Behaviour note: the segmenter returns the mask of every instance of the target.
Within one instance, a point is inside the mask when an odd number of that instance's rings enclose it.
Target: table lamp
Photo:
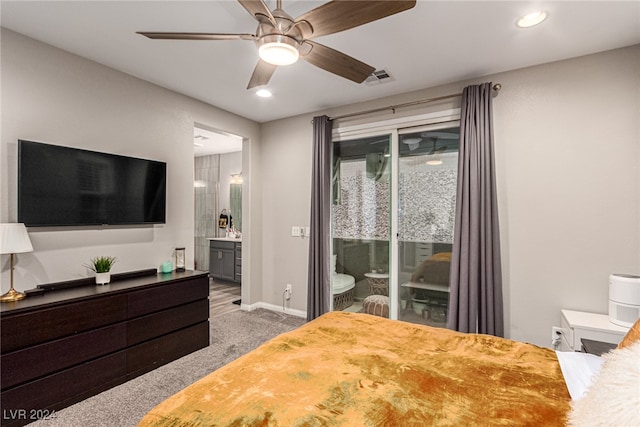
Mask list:
[[[14,254],[19,253],[32,252],[33,248],[28,235],[25,225],[21,223],[4,223],[0,225],[0,254],[10,254],[11,280],[10,290],[6,293],[0,296],[0,302],[11,302],[20,300],[25,298],[25,294],[14,289],[13,277],[14,267]]]

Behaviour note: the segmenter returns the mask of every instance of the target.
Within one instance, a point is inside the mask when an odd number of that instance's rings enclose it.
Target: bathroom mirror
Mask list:
[[[234,227],[239,231],[242,231],[242,183],[231,183],[230,186],[230,209],[233,220]]]

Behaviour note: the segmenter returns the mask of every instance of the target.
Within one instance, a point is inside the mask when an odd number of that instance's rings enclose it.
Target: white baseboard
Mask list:
[[[306,318],[307,316],[306,311],[298,310],[285,307],[284,309],[280,306],[263,302],[259,302],[252,304],[241,304],[241,309],[245,311],[252,311],[261,308],[269,310],[276,312],[284,312],[285,314],[292,315],[297,317]]]

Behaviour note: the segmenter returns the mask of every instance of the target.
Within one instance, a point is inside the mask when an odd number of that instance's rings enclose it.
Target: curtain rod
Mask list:
[[[395,115],[395,109],[399,108],[418,105],[437,101],[452,98],[463,96],[461,92],[456,94],[452,94],[426,99],[409,102],[396,105],[387,106],[369,110],[353,113],[343,115],[334,117],[330,117],[329,120],[337,120],[357,116],[383,111],[391,109]],[[492,86],[492,90],[496,93],[500,91],[502,87],[500,83],[497,83]]]

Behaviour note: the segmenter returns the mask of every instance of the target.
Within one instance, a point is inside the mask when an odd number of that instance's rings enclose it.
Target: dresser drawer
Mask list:
[[[126,320],[126,295],[120,295],[107,297],[94,299],[15,315],[2,316],[2,325],[0,329],[1,339],[1,350],[2,354],[51,340],[60,338]]]
[[[621,341],[624,336],[624,333],[620,333],[600,331],[593,330],[574,327],[574,334],[573,345],[576,352],[582,348],[582,344],[581,340],[584,338],[585,339],[613,344],[617,344]]]
[[[147,289],[133,292],[128,295],[128,309],[127,314],[128,318],[138,317],[156,312],[172,307],[195,301],[201,299],[208,298],[209,292],[208,278],[205,276],[202,277],[166,285],[161,284],[152,286]]]
[[[126,344],[129,346],[140,343],[147,340],[208,320],[209,314],[209,300],[198,300],[198,301],[135,319],[127,323]]]
[[[5,354],[0,357],[2,385],[3,390],[18,384],[30,381],[38,378],[105,355],[126,348],[126,323],[120,323],[114,325],[56,340]]]
[[[19,413],[19,410],[26,410],[27,414],[33,411],[48,409],[59,409],[84,399],[123,382],[125,378],[126,354],[124,349],[123,351],[80,365],[16,387],[2,392],[0,399],[0,404],[4,414],[11,413]],[[3,419],[3,426],[10,425],[12,420]],[[19,424],[24,424],[25,420],[14,420]],[[57,396],[54,404],[51,400],[52,395]]]
[[[133,378],[179,358],[209,345],[209,322],[205,321],[198,324],[160,337],[140,344],[127,349],[126,371],[129,378]]]

